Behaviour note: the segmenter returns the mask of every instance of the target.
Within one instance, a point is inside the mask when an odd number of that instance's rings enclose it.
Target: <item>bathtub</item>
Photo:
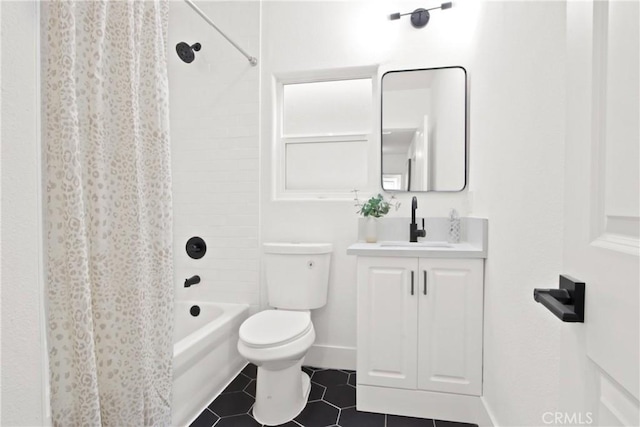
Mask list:
[[[176,302],[174,340],[174,366],[173,383],[172,426],[188,426],[238,372],[247,363],[237,352],[238,333],[240,325],[249,316],[249,305],[233,304],[190,302]],[[190,308],[196,304],[202,309],[196,318],[190,314]]]

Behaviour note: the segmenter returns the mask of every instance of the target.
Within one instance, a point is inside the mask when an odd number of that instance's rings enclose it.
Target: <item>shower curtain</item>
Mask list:
[[[46,188],[46,230],[49,346],[52,417],[56,426],[104,425],[111,426],[169,425],[171,421],[173,300],[171,185],[168,121],[168,87],[166,63],[168,0],[55,1],[43,2],[42,39],[43,142]]]

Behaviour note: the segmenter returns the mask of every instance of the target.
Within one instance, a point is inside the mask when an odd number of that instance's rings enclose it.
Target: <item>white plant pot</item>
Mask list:
[[[378,235],[378,218],[371,216],[367,216],[365,224],[365,239],[367,243],[376,243]]]

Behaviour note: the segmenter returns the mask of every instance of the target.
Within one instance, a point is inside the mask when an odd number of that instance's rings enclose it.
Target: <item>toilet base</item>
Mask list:
[[[264,365],[258,367],[256,383],[256,400],[252,411],[254,419],[260,423],[268,426],[283,424],[292,420],[305,408],[311,387],[310,378],[302,369],[302,358],[291,366],[281,369],[277,365],[274,370]]]

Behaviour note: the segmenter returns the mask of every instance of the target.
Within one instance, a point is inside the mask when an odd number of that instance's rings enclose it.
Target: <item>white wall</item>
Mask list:
[[[261,136],[262,240],[330,241],[335,245],[328,305],[313,314],[318,347],[309,354],[312,361],[351,366],[356,339],[355,318],[355,259],[344,254],[347,246],[356,240],[357,217],[352,201],[271,201],[272,128],[273,104],[271,81],[273,73],[379,64],[386,69],[398,69],[460,65],[468,69],[470,82],[470,184],[465,192],[449,194],[418,194],[420,216],[444,216],[452,206],[465,215],[471,213],[489,218],[489,257],[486,263],[485,309],[485,400],[499,425],[540,425],[542,412],[554,410],[558,398],[558,320],[540,315],[540,307],[532,301],[532,288],[555,284],[561,265],[561,252],[564,86],[564,4],[551,2],[458,2],[452,10],[434,12],[427,28],[414,30],[405,19],[389,22],[388,14],[424,6],[421,2],[404,2],[386,6],[378,2],[267,2],[263,3],[262,38],[262,127]],[[410,195],[400,196],[403,206],[397,215],[409,216]]]
[[[450,47],[422,32],[416,32],[405,22],[389,22],[386,15],[395,11],[377,2],[283,2],[269,1],[263,3],[262,34],[262,68],[261,195],[262,219],[261,236],[263,241],[289,240],[312,241],[330,241],[335,245],[327,306],[312,313],[317,334],[316,344],[322,351],[312,350],[308,358],[310,362],[321,362],[328,366],[354,367],[356,334],[355,315],[355,258],[346,256],[346,248],[357,239],[357,217],[352,200],[336,201],[271,201],[272,146],[273,90],[271,84],[273,75],[309,70],[357,67],[381,64],[394,65],[401,69],[436,66],[446,63],[460,63],[465,55],[459,51],[451,53]],[[466,213],[466,194],[438,194],[419,197],[421,201],[429,200],[429,210],[423,201],[420,215],[444,215],[452,205]],[[371,185],[379,189],[379,156],[369,165],[377,171]],[[429,52],[416,59],[415,44],[418,40],[427,40],[423,47]],[[409,216],[410,196],[400,196],[404,207],[398,214]],[[450,35],[434,18],[434,28],[441,28],[442,35]],[[313,19],[299,19],[311,15]],[[380,122],[374,117],[377,127]],[[378,135],[375,143],[380,144]]]
[[[489,257],[486,264],[485,317],[485,398],[494,412],[500,425],[541,425],[542,412],[554,410],[558,402],[559,352],[558,344],[561,324],[552,316],[543,316],[539,305],[532,302],[533,287],[556,286],[561,267],[564,148],[565,37],[565,5],[561,3],[523,3],[490,3],[484,10],[477,33],[479,45],[487,46],[484,51],[478,51],[474,63],[471,90],[471,115],[472,185],[475,190],[475,212],[489,217]],[[477,84],[481,76],[484,84]]]
[[[38,16],[36,3],[29,1],[2,1],[1,25],[2,61],[1,67],[2,139],[2,341],[1,365],[2,407],[0,424],[10,426],[26,425],[30,426],[43,425],[46,417],[44,387],[46,373],[44,363],[42,287],[42,272],[40,260],[42,246],[40,217],[38,127],[39,107],[37,85]]]
[[[259,210],[258,196],[259,160],[258,130],[259,108],[259,67],[254,67],[183,1],[173,1],[170,5],[169,44],[170,121],[171,131],[174,219],[174,252],[177,299],[186,300],[249,303],[257,306],[259,300],[259,261],[258,238]],[[219,27],[248,52],[259,58],[260,3],[254,1],[204,2],[197,3]],[[200,236],[207,242],[207,253],[200,261],[189,258],[185,251],[186,240],[193,236]],[[200,41],[202,47],[191,64],[182,63],[175,52],[175,45],[182,41],[192,44]],[[198,274],[203,282],[188,289],[183,286],[185,278]]]

